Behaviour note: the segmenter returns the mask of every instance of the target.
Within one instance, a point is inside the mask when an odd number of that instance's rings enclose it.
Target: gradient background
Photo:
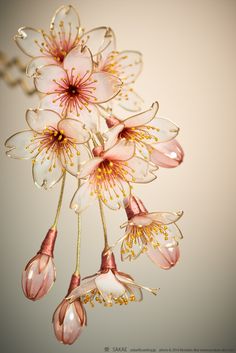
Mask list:
[[[59,191],[59,186],[48,192],[39,190],[34,186],[31,176],[31,163],[6,158],[2,147],[1,160],[1,274],[1,353],[53,353],[70,352],[97,353],[103,352],[105,346],[136,348],[181,348],[226,349],[235,347],[235,187],[236,71],[235,67],[236,1],[232,0],[118,0],[70,1],[79,10],[82,26],[88,29],[103,25],[111,26],[116,31],[118,50],[131,49],[142,51],[144,58],[144,70],[135,87],[144,98],[148,108],[155,99],[160,103],[159,115],[175,121],[181,128],[179,139],[186,152],[185,162],[180,168],[173,170],[159,170],[157,182],[134,188],[151,210],[184,210],[185,214],[179,225],[185,237],[181,244],[181,260],[177,267],[170,271],[159,270],[144,255],[134,263],[120,263],[117,257],[120,270],[130,273],[141,283],[162,288],[157,298],[145,292],[143,303],[108,309],[98,305],[93,309],[87,306],[88,326],[79,340],[71,347],[62,346],[55,340],[51,323],[52,313],[66,292],[70,276],[74,268],[76,233],[76,216],[67,206],[76,187],[76,181],[68,176],[55,253],[57,272],[57,281],[49,295],[41,301],[33,303],[26,300],[22,293],[20,281],[22,270],[26,263],[35,253],[53,219]],[[64,2],[55,0],[22,0],[1,1],[0,10],[1,49],[11,56],[20,53],[11,39],[18,28],[25,25],[47,29],[53,12]],[[27,108],[37,106],[37,97],[26,97],[20,88],[10,89],[1,80],[1,147],[8,136],[27,127],[23,117]],[[97,208],[95,204],[83,216],[83,224],[81,266],[83,275],[93,274],[99,267],[102,244],[102,231]],[[118,226],[125,220],[125,213],[106,211],[111,242],[123,235]]]

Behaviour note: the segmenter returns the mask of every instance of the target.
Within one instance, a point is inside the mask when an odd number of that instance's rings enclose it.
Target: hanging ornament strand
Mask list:
[[[59,198],[57,209],[53,225],[52,225],[51,229],[57,229],[57,225],[59,217],[62,204],[63,197],[64,191],[65,181],[66,177],[66,173],[65,171],[62,179],[62,181],[61,188]]]
[[[104,210],[101,199],[100,198],[98,199],[100,212],[103,229],[104,237],[104,250],[108,250],[109,248],[107,232],[107,228],[105,218]]]
[[[80,274],[80,255],[81,237],[81,216],[82,215],[78,214],[77,219],[77,225],[78,229],[77,242],[76,259],[76,265],[74,274],[77,276],[81,275]],[[79,188],[81,183],[78,179],[78,186]]]

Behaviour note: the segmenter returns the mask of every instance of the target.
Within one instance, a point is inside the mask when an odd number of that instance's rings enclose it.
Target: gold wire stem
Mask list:
[[[76,255],[76,265],[74,274],[77,276],[81,275],[80,274],[80,256],[81,238],[81,217],[80,212],[77,217],[78,217],[77,219],[78,223],[77,221],[78,233],[77,238]],[[78,180],[78,189],[80,186],[80,180]]]
[[[107,232],[107,228],[105,218],[104,210],[101,199],[99,198],[98,198],[100,213],[102,222],[104,237],[104,249],[107,250],[109,249],[108,239]]]
[[[59,198],[57,209],[53,225],[52,225],[51,229],[56,229],[57,227],[57,225],[59,217],[62,204],[64,189],[66,176],[66,172],[65,171],[62,179],[62,181],[61,188]]]

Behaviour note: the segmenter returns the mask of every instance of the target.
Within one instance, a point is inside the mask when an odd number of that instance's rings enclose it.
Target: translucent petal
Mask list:
[[[109,184],[105,184],[103,183],[99,184],[98,194],[99,194],[101,199],[106,206],[113,210],[115,210],[119,209],[124,206],[123,201],[123,199],[130,196],[131,190],[129,183],[119,178],[115,178],[117,179],[112,179]]]
[[[53,94],[48,94],[41,98],[40,103],[40,109],[47,109],[52,110],[56,112],[61,115],[62,115],[63,109],[64,109],[63,106],[60,105],[60,99],[58,99],[58,94],[55,94],[51,93]]]
[[[85,81],[90,77],[93,67],[93,63],[91,53],[87,47],[84,47],[80,45],[78,45],[78,46],[71,50],[65,58],[64,61],[63,66],[66,71],[67,69],[67,72],[70,78],[71,83],[81,81],[79,82],[83,82]],[[73,74],[73,79],[71,78],[72,76]]]
[[[154,149],[151,150],[150,157],[151,161],[156,165],[159,165],[160,167],[171,168],[176,167],[182,163],[184,156],[184,152],[181,146],[177,141],[177,140],[173,139],[173,140],[163,143],[157,144]]]
[[[139,226],[146,226],[151,224],[152,223],[152,219],[150,219],[149,214],[145,215],[137,215],[133,217],[132,218],[129,223],[129,224],[133,224]]]
[[[28,27],[21,27],[18,31],[18,33],[14,38],[19,48],[27,55],[33,57],[37,57],[42,56],[42,53],[40,49],[41,49],[42,43],[45,43],[45,41],[41,31]]]
[[[28,109],[26,113],[26,120],[30,128],[38,132],[42,132],[44,129],[52,127],[53,128],[57,129],[57,125],[60,120],[61,120],[60,115],[56,113],[57,112],[51,110],[33,109]]]
[[[183,213],[183,211],[178,211],[180,212],[157,212],[149,213],[147,216],[151,219],[156,221],[162,224],[170,224],[174,222],[176,222],[182,217]]]
[[[92,74],[91,79],[95,80],[94,81],[93,86],[94,90],[93,95],[90,100],[91,103],[102,103],[110,100],[118,94],[121,88],[122,82],[119,78],[115,76],[105,72],[99,72]]]
[[[54,15],[51,22],[50,28],[52,33],[55,37],[56,42],[59,46],[64,48],[66,45],[69,49],[75,43],[78,37],[79,32],[80,22],[78,14],[74,8],[70,5],[64,5],[59,8]]]
[[[159,108],[159,106],[158,102],[154,102],[151,107],[151,108],[145,111],[130,117],[123,121],[123,125],[124,123],[125,127],[130,128],[140,126],[142,126],[148,123],[153,120],[156,115]]]
[[[83,34],[82,38],[81,36],[81,41],[83,45],[86,45],[94,56],[108,49],[109,47],[109,50],[112,50],[112,44],[114,41],[114,34],[110,27],[99,27],[91,30]]]
[[[123,51],[118,54],[119,55],[114,55],[114,59],[112,60],[111,61],[112,66],[115,71],[117,70],[117,76],[122,80],[125,85],[132,83],[134,83],[137,78],[141,72],[142,68],[142,55],[140,52],[134,51]]]
[[[72,139],[75,144],[88,142],[87,141],[90,139],[90,135],[88,131],[86,130],[81,122],[77,120],[69,118],[65,118],[67,119],[62,119],[58,124],[58,130],[63,131],[63,134],[68,138]]]
[[[34,132],[30,130],[31,131],[23,131],[15,134],[6,140],[5,145],[7,149],[8,149],[6,153],[8,157],[19,159],[30,159],[34,157],[37,153],[38,153],[36,149],[32,154],[32,149],[28,147],[32,145],[31,141],[34,137]]]
[[[40,57],[33,58],[29,63],[27,66],[26,70],[26,74],[31,77],[35,75],[37,75],[37,71],[40,67],[53,64],[58,64],[55,59],[51,56],[38,56]]]
[[[140,111],[143,109],[144,103],[143,99],[130,87],[128,86],[124,86],[121,88],[121,92],[119,94],[116,98],[120,106],[124,109],[128,111],[135,112]]]
[[[124,125],[122,124],[118,124],[103,134],[103,136],[105,140],[104,149],[107,150],[114,146],[117,143],[119,134],[124,128]]]
[[[86,109],[81,110],[79,116],[78,116],[74,114],[68,114],[68,117],[79,120],[79,121],[85,125],[86,129],[90,130],[91,132],[95,133],[98,131],[99,127],[99,115],[97,107],[94,105],[90,104],[89,107],[89,111]]]
[[[150,123],[148,123],[146,127],[142,127],[142,130],[147,132],[146,133],[150,135],[150,137],[147,141],[147,143],[154,144],[159,142],[163,142],[168,141],[173,139],[178,135],[179,129],[175,124],[170,121],[166,119],[159,118],[155,118],[157,119],[153,119]]]
[[[155,249],[150,245],[148,243],[147,248],[148,246],[148,250],[146,253],[149,258],[157,265],[161,268],[164,269],[169,269],[176,265],[180,257],[179,246],[169,247],[170,248],[163,247],[159,247]]]
[[[67,171],[71,174],[75,176],[77,176],[81,163],[84,163],[89,160],[90,156],[90,154],[86,146],[82,145],[76,145],[75,149],[71,147],[70,151],[65,152],[65,149],[62,150],[60,155],[60,159],[62,164]]]
[[[110,269],[107,273],[100,274],[95,280],[96,285],[97,287],[104,299],[106,301],[112,298],[118,298],[124,294],[125,293],[125,289],[123,285],[118,281]]]
[[[96,279],[97,275],[96,275],[91,278],[86,279],[82,280],[81,284],[77,287],[71,291],[68,297],[71,301],[73,301],[85,295],[95,289],[96,289],[95,277]]]
[[[37,75],[34,80],[35,82],[36,89],[43,93],[56,93],[54,92],[58,90],[58,82],[59,84],[62,79],[67,80],[67,76],[65,70],[61,67],[57,65],[49,65],[42,67],[37,70]]]
[[[153,171],[150,167],[149,162],[139,157],[133,157],[133,158],[127,161],[127,165],[123,167],[127,171],[126,180],[130,182],[139,183],[147,183],[152,181],[156,179],[156,177],[153,173]]]
[[[72,199],[70,206],[76,213],[79,213],[83,211],[89,207],[92,203],[96,197],[96,195],[95,194],[91,192],[91,188],[89,182],[85,182],[84,184],[80,186],[80,187],[75,193]]]
[[[62,165],[60,161],[54,154],[51,157],[50,154],[46,154],[45,148],[44,150],[37,155],[33,164],[33,178],[35,183],[39,188],[43,187],[46,189],[48,189],[52,187],[60,180],[63,175],[63,169]]]
[[[130,159],[134,156],[135,150],[135,146],[132,141],[128,141],[124,139],[120,139],[117,144],[111,148],[104,152],[103,157],[104,159],[122,161],[126,161]]]
[[[82,165],[78,174],[78,177],[81,178],[85,178],[91,174],[97,169],[99,165],[104,159],[100,157],[94,157],[88,161],[83,165]]]

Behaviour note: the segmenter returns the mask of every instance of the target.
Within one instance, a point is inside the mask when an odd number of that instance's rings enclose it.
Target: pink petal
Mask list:
[[[99,27],[91,30],[83,34],[81,38],[81,40],[82,44],[87,46],[90,50],[93,56],[95,56],[103,52],[109,48],[109,50],[112,50],[112,44],[114,41],[114,32],[108,27]]]
[[[135,146],[133,142],[132,141],[128,141],[124,139],[121,139],[116,145],[109,149],[104,152],[103,157],[104,159],[122,161],[126,161],[130,159],[134,156],[135,150]]]
[[[55,93],[55,91],[57,91],[62,80],[67,80],[67,76],[65,70],[61,67],[57,65],[48,65],[43,67],[42,67],[37,70],[37,75],[34,80],[36,88],[41,92],[44,93]]]
[[[122,82],[119,78],[115,76],[105,72],[98,72],[91,75],[91,79],[94,81],[93,86],[94,90],[93,95],[90,99],[91,104],[92,103],[102,103],[106,102],[110,100],[118,94],[121,88]]]
[[[73,301],[80,297],[85,295],[95,289],[96,289],[96,285],[95,280],[97,276],[97,274],[94,276],[91,277],[93,278],[83,279],[80,285],[71,291],[68,297],[71,301]]]
[[[55,40],[59,48],[60,47],[70,50],[72,46],[76,43],[79,33],[80,22],[78,14],[76,10],[70,5],[64,5],[57,9],[52,19],[50,26],[51,32],[54,37],[55,35]]]
[[[26,74],[31,77],[35,75],[37,75],[37,71],[40,67],[53,64],[53,65],[58,64],[56,60],[51,56],[38,56],[40,57],[33,58],[29,63],[27,66],[26,70]]]
[[[124,129],[124,125],[122,124],[118,124],[103,134],[103,136],[105,140],[104,149],[107,150],[114,146],[117,143],[120,132]]]
[[[42,43],[45,43],[44,38],[41,31],[28,27],[21,27],[18,31],[18,33],[14,38],[19,48],[27,55],[33,57],[37,57],[42,56],[42,53],[40,49],[42,49]]]
[[[90,135],[88,131],[86,130],[81,122],[77,120],[69,118],[65,118],[67,119],[62,119],[58,124],[58,130],[62,130],[64,135],[68,138],[72,139],[75,144],[81,143],[85,143],[90,139]]]
[[[180,255],[179,246],[172,247],[168,248],[164,247],[159,247],[155,249],[150,245],[147,245],[148,249],[146,253],[151,260],[162,269],[169,269],[176,265],[179,259]]]
[[[82,166],[81,167],[79,172],[78,175],[79,178],[85,178],[90,175],[98,168],[100,163],[104,160],[104,158],[98,157],[94,157],[88,161]]]
[[[159,106],[158,102],[154,102],[151,107],[151,108],[146,111],[143,112],[128,118],[124,121],[123,122],[125,126],[125,127],[129,128],[134,127],[141,126],[146,124],[152,120],[153,120],[156,115],[159,108]]]
[[[57,129],[57,125],[60,120],[61,120],[60,115],[56,113],[57,112],[51,110],[33,109],[28,109],[26,113],[26,120],[28,124],[31,129],[41,133],[41,132],[47,128],[53,128]]]
[[[55,94],[51,93],[53,94],[48,94],[41,98],[39,108],[40,106],[40,109],[52,110],[56,112],[61,115],[64,109],[64,107],[60,105],[61,102],[59,98],[58,100],[58,95],[56,92]]]
[[[146,226],[151,224],[152,222],[152,220],[147,216],[149,215],[138,215],[134,216],[130,221],[129,224],[133,224],[137,226]]]
[[[91,73],[93,69],[93,64],[92,57],[91,53],[88,48],[80,45],[78,45],[78,46],[71,50],[65,58],[64,61],[63,66],[64,68],[67,72],[70,78],[71,84],[78,82],[78,81],[83,82],[87,80],[91,75]]]
[[[184,157],[184,153],[182,148],[178,142],[175,139],[164,143],[157,144],[150,154],[150,158],[153,163],[161,167],[167,168],[171,168],[176,167],[182,163]]]

